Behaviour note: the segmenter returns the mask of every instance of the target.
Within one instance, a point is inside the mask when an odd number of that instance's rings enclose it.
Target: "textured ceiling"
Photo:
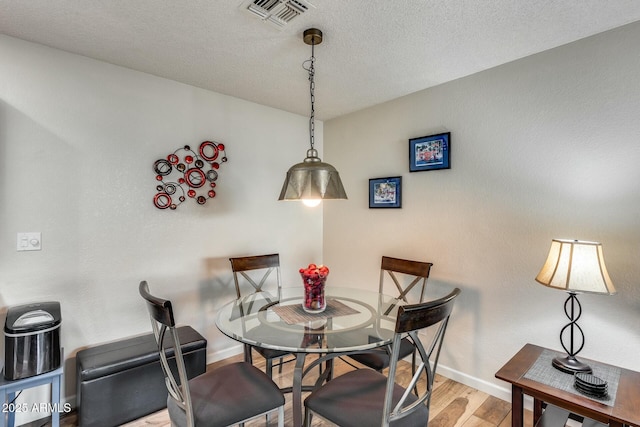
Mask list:
[[[302,42],[302,31],[313,26],[323,31],[325,40],[316,49],[316,117],[326,120],[611,29],[640,19],[640,0],[310,0],[314,7],[279,30],[244,11],[240,0],[0,0],[0,33],[34,42],[299,114],[309,115],[308,79],[301,65],[311,54],[311,48]]]

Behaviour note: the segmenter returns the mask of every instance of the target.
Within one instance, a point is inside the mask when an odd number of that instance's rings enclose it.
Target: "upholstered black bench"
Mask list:
[[[110,427],[122,424],[152,413],[167,406],[167,391],[156,345],[153,335],[149,334],[92,347],[79,351],[76,357],[78,426],[87,427]],[[177,329],[187,371],[189,378],[202,374],[206,369],[206,339],[190,327],[184,326]],[[170,359],[174,359],[173,351],[167,354]]]

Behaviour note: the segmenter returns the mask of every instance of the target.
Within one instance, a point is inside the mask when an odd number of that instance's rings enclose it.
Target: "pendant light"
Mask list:
[[[300,200],[308,206],[316,206],[324,199],[347,199],[338,171],[331,165],[322,161],[318,156],[318,152],[314,147],[314,123],[315,117],[314,100],[314,93],[315,85],[314,81],[315,67],[314,46],[322,43],[322,32],[317,29],[306,29],[303,38],[304,42],[312,47],[312,57],[304,63],[309,65],[305,68],[309,73],[311,108],[309,124],[310,142],[310,147],[303,162],[295,164],[288,171],[278,200]]]

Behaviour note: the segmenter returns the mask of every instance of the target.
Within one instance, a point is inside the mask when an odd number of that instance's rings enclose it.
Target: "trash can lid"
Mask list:
[[[41,303],[34,303],[11,307],[7,311],[7,313],[4,330],[5,333],[21,333],[41,330],[53,327],[61,323],[61,314],[59,302],[43,302]]]

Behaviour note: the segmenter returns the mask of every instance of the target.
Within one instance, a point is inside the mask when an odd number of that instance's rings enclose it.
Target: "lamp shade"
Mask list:
[[[337,199],[347,199],[346,193],[343,187],[338,171],[331,165],[320,160],[315,149],[311,149],[307,151],[307,156],[303,162],[293,165],[288,171],[278,200],[314,200]]]
[[[550,287],[577,293],[615,294],[616,291],[606,269],[603,254],[602,245],[597,242],[553,239],[551,245],[547,259],[535,280],[543,285]]]

